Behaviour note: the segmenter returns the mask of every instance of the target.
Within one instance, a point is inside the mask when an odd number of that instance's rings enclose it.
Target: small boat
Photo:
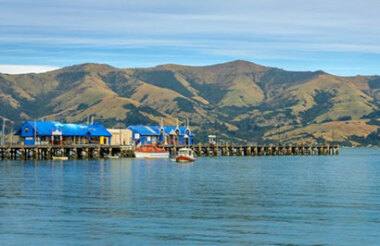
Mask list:
[[[64,161],[69,160],[69,158],[65,156],[53,156],[52,158],[53,160]]]
[[[179,148],[178,154],[176,158],[176,161],[182,163],[193,162],[197,159],[195,159],[193,150],[189,148],[181,148],[180,150]]]
[[[154,145],[147,145],[140,147],[136,148],[135,153],[135,157],[138,158],[142,158],[157,159],[155,158],[164,159],[168,159],[169,157],[169,151]]]

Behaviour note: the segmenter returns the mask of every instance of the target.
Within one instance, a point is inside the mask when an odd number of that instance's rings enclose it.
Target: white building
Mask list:
[[[111,145],[131,145],[132,143],[132,131],[129,129],[107,129],[112,135],[111,141]]]

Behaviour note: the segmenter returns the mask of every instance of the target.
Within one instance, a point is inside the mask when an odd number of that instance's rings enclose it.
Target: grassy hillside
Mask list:
[[[175,124],[176,118],[183,120],[189,118],[199,141],[205,141],[208,134],[216,132],[221,140],[239,143],[329,143],[334,142],[349,145],[372,144],[380,144],[378,134],[380,122],[380,76],[339,77],[319,71],[313,72],[292,72],[239,60],[210,66],[196,67],[170,64],[145,69],[120,69],[100,64],[85,64],[72,66],[46,73],[15,75],[0,74],[0,115],[12,121],[17,127],[22,121],[36,118],[40,119],[76,122],[85,122],[89,116],[94,116],[96,120],[110,127],[133,124],[158,124],[163,117],[166,124]]]

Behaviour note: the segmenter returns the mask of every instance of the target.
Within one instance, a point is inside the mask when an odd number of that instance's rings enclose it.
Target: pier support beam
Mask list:
[[[223,147],[222,150],[222,156],[227,156],[227,148],[229,147],[225,146],[227,147]]]
[[[243,149],[243,148],[241,145],[238,149],[238,156],[244,156]]]
[[[254,146],[253,149],[253,156],[257,156],[258,154],[258,150],[257,146]]]
[[[299,155],[299,147],[296,145],[294,148],[293,154],[295,155]]]
[[[273,154],[272,146],[269,146],[268,149],[268,155],[270,156],[274,155]]]
[[[234,150],[232,146],[230,146],[228,147],[229,151],[229,156],[234,156]]]
[[[216,157],[218,156],[218,146],[217,145],[213,147],[213,156]]]
[[[32,150],[33,160],[37,160],[37,156],[38,158],[37,153],[37,149],[35,148]]]
[[[252,154],[251,151],[252,153],[251,147],[247,147],[246,150],[246,154],[244,155],[249,156],[253,155]]]
[[[339,147],[337,146],[334,147],[335,151],[335,155],[339,155]]]

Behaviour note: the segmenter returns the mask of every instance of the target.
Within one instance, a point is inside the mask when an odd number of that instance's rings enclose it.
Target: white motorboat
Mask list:
[[[182,163],[194,162],[196,160],[194,156],[194,151],[192,149],[188,148],[181,148],[180,150],[179,148],[178,154],[176,158],[176,161]]]

